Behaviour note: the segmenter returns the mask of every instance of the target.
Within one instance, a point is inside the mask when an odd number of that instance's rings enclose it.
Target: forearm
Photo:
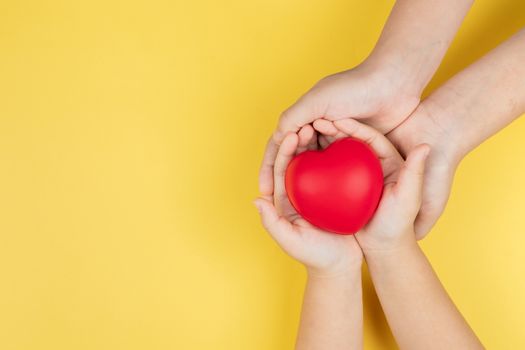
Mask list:
[[[482,349],[483,347],[452,302],[417,243],[392,252],[380,252],[368,255],[366,259],[374,285],[387,319],[398,345],[402,349]]]
[[[521,31],[479,60],[452,78],[445,84],[427,98],[422,104],[429,117],[433,119],[445,133],[447,138],[446,142],[454,148],[452,152],[456,158],[460,159],[486,139],[498,131],[525,112],[525,29]]]
[[[361,267],[357,266],[347,273],[342,275],[332,277],[324,276],[319,276],[309,273],[305,291],[301,318],[296,347],[298,350],[305,349],[313,350],[318,349],[363,349],[363,321],[361,275]]]
[[[398,0],[394,6],[377,43],[367,62],[372,65],[387,66],[395,71],[399,79],[399,87],[419,96],[437,69],[445,53],[469,9],[473,5],[473,0]]]

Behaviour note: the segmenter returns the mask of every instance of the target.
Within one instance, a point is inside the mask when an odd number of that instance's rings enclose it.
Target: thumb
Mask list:
[[[318,112],[316,106],[317,106],[316,99],[312,97],[310,93],[307,93],[280,115],[277,127],[267,144],[260,169],[259,176],[259,188],[262,195],[272,195],[274,188],[274,181],[273,177],[274,165],[280,144],[282,143],[287,134],[291,132],[296,133],[304,126],[312,122],[317,119],[323,117]]]
[[[410,208],[414,208],[415,212],[414,215],[418,211],[421,204],[422,191],[425,169],[425,163],[430,151],[429,145],[425,144],[421,144],[416,147],[409,153],[404,166],[400,173],[396,186],[396,190],[402,202]]]
[[[314,93],[310,90],[292,105],[282,113],[279,119],[278,125],[273,137],[276,143],[280,144],[285,137],[290,132],[297,132],[304,126],[311,123],[316,120],[323,117],[324,105],[324,99],[320,97],[319,93]]]

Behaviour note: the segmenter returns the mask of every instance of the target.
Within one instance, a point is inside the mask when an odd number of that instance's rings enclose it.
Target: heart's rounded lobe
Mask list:
[[[380,161],[370,147],[362,141],[349,137],[335,141],[323,151],[306,151],[295,157],[288,165],[285,177],[285,184],[288,197],[292,205],[302,217],[312,224],[324,230],[340,234],[354,234],[366,224],[372,217],[378,205],[383,190],[383,176]]]

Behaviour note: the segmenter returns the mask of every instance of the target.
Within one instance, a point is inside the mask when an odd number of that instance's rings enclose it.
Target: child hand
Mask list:
[[[372,282],[393,334],[400,348],[427,349],[448,349],[452,348],[471,349],[483,349],[482,345],[456,308],[444,289],[428,261],[416,242],[414,223],[421,204],[423,179],[426,159],[430,149],[429,145],[421,144],[412,149],[405,162],[390,142],[376,130],[351,119],[332,122],[321,120],[314,122],[314,126],[322,135],[318,138],[323,145],[341,137],[351,136],[365,141],[373,148],[380,159],[385,176],[383,194],[376,212],[369,223],[361,230],[354,235],[364,254]]]
[[[317,139],[316,134],[311,126],[307,125],[300,130],[298,134],[290,133],[285,137],[279,148],[274,167],[274,194],[265,198],[259,198],[254,202],[260,213],[263,225],[284,251],[297,260],[303,263],[311,274],[326,276],[332,276],[343,274],[350,269],[360,268],[363,256],[360,248],[354,236],[339,235],[323,231],[310,224],[297,213],[289,201],[285,189],[285,174],[288,164],[294,156],[304,150],[317,148]]]
[[[382,197],[376,212],[370,222],[354,236],[358,242],[365,256],[370,252],[396,249],[407,244],[411,244],[416,242],[414,231],[414,221],[421,205],[421,196],[425,161],[431,148],[425,144],[419,145],[412,150],[405,161],[387,138],[373,128],[351,119],[346,119],[333,122],[321,119],[314,122],[315,129],[321,134],[319,141],[324,147],[338,138],[350,136],[362,140],[371,146],[381,161],[384,177],[384,187]]]

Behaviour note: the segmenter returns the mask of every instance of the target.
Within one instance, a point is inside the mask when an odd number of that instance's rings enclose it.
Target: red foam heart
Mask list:
[[[300,215],[312,224],[324,230],[340,234],[354,234],[366,224],[373,215],[378,205],[382,193],[383,183],[383,176],[380,161],[370,147],[362,141],[348,137],[334,142],[323,151],[306,151],[296,156],[289,164],[286,171],[285,180],[286,190],[291,203]]]

